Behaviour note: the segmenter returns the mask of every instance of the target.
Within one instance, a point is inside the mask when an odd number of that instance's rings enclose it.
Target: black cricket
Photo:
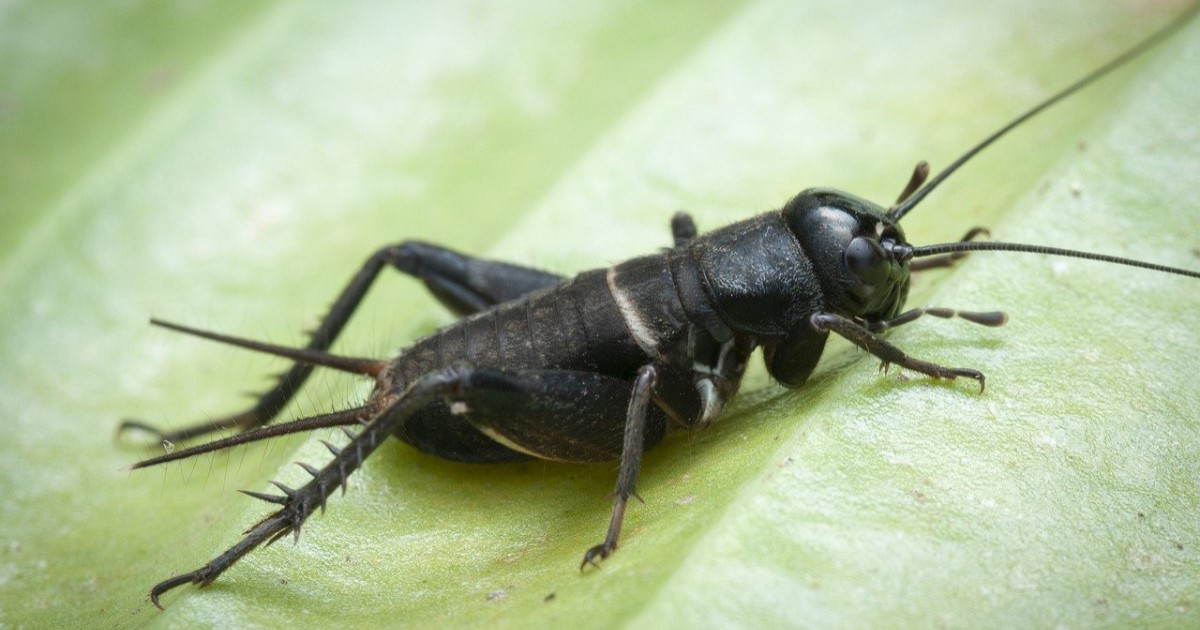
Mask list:
[[[203,567],[154,585],[149,598],[158,607],[163,593],[188,582],[205,587],[254,548],[299,533],[302,525],[390,435],[434,456],[470,463],[512,462],[536,458],[567,462],[620,461],[615,502],[605,540],[584,553],[581,569],[610,555],[617,547],[626,504],[635,489],[644,450],[659,444],[670,429],[701,427],[714,421],[737,391],[751,353],[761,347],[769,375],[787,387],[802,386],[814,370],[831,331],[883,361],[939,379],[970,378],[984,386],[984,374],[969,368],[946,367],[909,356],[879,334],[927,315],[998,327],[1007,319],[1002,312],[962,312],[944,308],[904,309],[911,272],[952,265],[970,251],[1012,251],[1078,257],[1200,278],[1198,272],[1098,254],[1031,245],[972,240],[987,231],[976,227],[957,242],[917,247],[909,244],[898,222],[961,165],[1019,124],[1134,58],[1182,27],[1197,12],[1194,6],[1155,35],[1002,127],[930,180],[928,166],[920,162],[895,205],[888,208],[833,189],[808,189],[777,210],[701,235],[687,213],[672,218],[673,248],[567,278],[526,267],[474,258],[434,245],[411,241],[377,250],[341,293],[305,348],[295,349],[217,334],[155,320],[162,327],[292,359],[295,363],[248,411],[167,434],[139,421],[124,421],[119,430],[138,429],[169,444],[231,429],[240,434],[138,462],[131,468],[142,468],[279,435],[340,426],[350,441],[340,448],[325,441],[333,459],[322,468],[299,463],[313,478],[297,490],[272,481],[281,494],[242,492],[281,507],[245,532],[245,538]],[[339,356],[326,353],[380,272],[389,266],[423,281],[433,296],[463,318],[412,345],[390,361]],[[316,365],[372,377],[376,386],[363,406],[266,427],[304,383]]]

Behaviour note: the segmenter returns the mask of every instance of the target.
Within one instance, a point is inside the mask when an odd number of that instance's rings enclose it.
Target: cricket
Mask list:
[[[390,436],[426,454],[458,462],[488,464],[540,459],[571,463],[618,462],[615,498],[607,528],[597,527],[597,544],[582,551],[580,570],[598,565],[618,549],[625,513],[636,493],[644,454],[673,430],[693,430],[714,423],[738,391],[752,355],[759,350],[770,378],[790,389],[805,386],[832,334],[844,338],[882,363],[933,379],[966,380],[983,393],[986,375],[976,369],[910,355],[884,337],[888,330],[929,317],[961,319],[980,326],[1003,326],[1006,313],[965,311],[947,307],[906,308],[912,274],[952,266],[971,253],[984,252],[1070,257],[1199,279],[1200,271],[1043,244],[994,241],[986,228],[972,227],[958,241],[921,245],[908,242],[902,221],[963,165],[1031,117],[1100,80],[1167,39],[1195,16],[1195,6],[1147,39],[1003,125],[937,173],[918,162],[893,204],[883,205],[831,188],[804,189],[781,208],[704,233],[687,213],[663,214],[670,237],[667,249],[568,277],[509,263],[478,258],[427,242],[405,241],[376,250],[346,284],[304,348],[284,347],[154,319],[155,326],[292,360],[290,368],[244,412],[168,432],[140,420],[124,420],[118,431],[144,433],[163,443],[191,445],[131,465],[141,469],[293,433],[340,427],[349,441],[340,447],[326,441],[330,459],[320,464],[299,463],[312,477],[296,489],[274,481],[273,492],[241,491],[273,509],[224,552],[197,569],[164,579],[149,590],[150,602],[162,609],[162,595],[187,583],[206,587],[256,548],[299,535],[302,527]],[[419,280],[458,320],[413,343],[392,358],[342,356],[328,352],[376,279],[389,268]],[[361,406],[273,424],[317,367],[351,373],[373,381],[373,391]],[[219,432],[234,432],[231,436],[194,444]]]

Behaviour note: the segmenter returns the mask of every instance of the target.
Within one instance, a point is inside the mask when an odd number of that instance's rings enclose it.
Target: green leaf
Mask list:
[[[150,585],[210,560],[267,510],[233,491],[304,479],[292,461],[325,462],[323,446],[302,436],[131,474],[119,469],[146,453],[111,436],[125,416],[175,427],[236,410],[282,363],[145,326],[149,315],[294,345],[373,249],[409,237],[569,273],[666,246],[670,214],[686,207],[704,230],[778,206],[804,186],[834,186],[887,203],[920,158],[941,166],[1009,118],[1137,41],[1180,9],[1123,5],[781,2],[599,2],[405,5],[395,3],[15,4],[0,11],[0,295],[0,404],[8,418],[0,463],[0,624],[43,626],[221,625],[710,627],[847,626],[1167,626],[1194,623],[1200,567],[1200,388],[1196,387],[1199,297],[1194,280],[1080,261],[979,253],[953,271],[922,274],[910,303],[1009,311],[1011,323],[994,331],[959,322],[919,321],[889,336],[912,356],[985,371],[988,389],[876,371],[874,360],[836,342],[807,386],[786,392],[756,367],[726,419],[706,432],[678,435],[648,454],[619,552],[596,571],[578,572],[582,550],[600,541],[609,515],[614,466],[465,466],[428,458],[397,442],[383,447],[299,540],[251,553],[207,590],[184,586],[164,597],[165,613],[145,601]],[[1197,269],[1200,32],[1194,24],[1139,62],[1027,125],[966,167],[904,222],[915,244],[952,240],[973,225],[988,225],[996,238],[1097,251]],[[384,357],[449,319],[414,281],[384,277],[337,350]],[[363,384],[320,373],[286,414],[292,417],[343,407],[364,396]]]

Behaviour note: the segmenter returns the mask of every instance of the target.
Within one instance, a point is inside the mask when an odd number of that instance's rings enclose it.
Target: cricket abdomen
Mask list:
[[[455,365],[512,373],[546,370],[598,373],[629,381],[648,358],[630,335],[606,284],[606,269],[589,271],[561,284],[455,322],[404,350],[394,362],[396,385],[403,386],[430,372]],[[519,450],[480,431],[470,414],[470,406],[438,401],[414,416],[397,430],[396,436],[424,452],[451,460],[483,463],[524,460],[532,456],[564,460],[563,456],[526,449]]]

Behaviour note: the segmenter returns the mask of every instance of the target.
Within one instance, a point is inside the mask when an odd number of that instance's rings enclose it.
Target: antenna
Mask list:
[[[903,259],[908,257],[917,258],[957,252],[980,251],[998,251],[1032,253],[1086,259],[1164,272],[1194,278],[1200,278],[1200,272],[1177,268],[1136,260],[1095,253],[1046,246],[1014,243],[983,241],[964,241],[960,242],[947,243],[913,247],[908,252],[898,252],[898,258]]]
[[[1189,9],[1152,35],[1091,73],[1062,90],[1015,118],[971,148],[941,171],[904,201],[893,207],[887,214],[892,221],[898,222],[936,188],[959,168],[983,150],[1012,130],[1063,99],[1079,91],[1156,46],[1185,25],[1194,17],[1200,4],[1193,4]]]

